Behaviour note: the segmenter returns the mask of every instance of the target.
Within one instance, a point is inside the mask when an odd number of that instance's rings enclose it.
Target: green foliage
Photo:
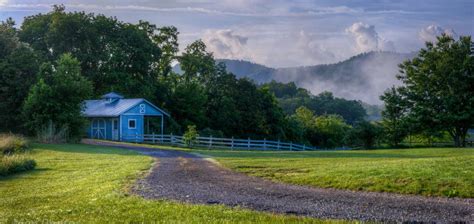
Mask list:
[[[199,135],[195,125],[189,125],[188,124],[187,129],[183,136],[183,139],[186,145],[191,149],[196,142]]]
[[[468,129],[474,126],[474,61],[471,37],[462,37],[457,41],[446,35],[441,35],[435,43],[426,43],[426,48],[420,50],[418,56],[401,64],[398,78],[403,82],[403,86],[393,88],[382,97],[385,102],[387,112],[385,113],[392,132],[403,124],[403,120],[410,125],[410,131],[418,133],[435,133],[443,130],[450,133],[456,146],[465,146],[465,140]],[[390,112],[391,108],[395,108],[396,112]],[[388,115],[396,114],[391,119]]]
[[[381,96],[381,100],[385,101],[385,107],[381,114],[383,118],[382,123],[384,130],[384,135],[387,141],[390,145],[395,146],[399,145],[402,141],[409,133],[409,123],[405,115],[406,111],[405,101],[403,100],[401,95],[397,91],[395,87],[388,90]]]
[[[39,59],[35,52],[26,44],[18,40],[17,33],[18,31],[15,29],[13,20],[10,19],[0,24],[0,131],[12,131],[16,132],[23,131],[21,116],[17,116],[21,111],[21,106],[31,86],[36,80],[36,75],[39,65]]]
[[[9,155],[14,154],[23,153],[27,151],[29,147],[29,141],[24,137],[19,135],[9,134],[0,134],[0,156],[3,155]]]
[[[366,149],[370,149],[374,147],[377,142],[380,138],[383,130],[381,126],[377,123],[373,123],[365,121],[356,123],[353,128],[347,133],[346,139],[346,143],[354,147],[362,147]]]
[[[197,153],[211,156],[224,166],[240,172],[254,176],[261,177],[274,181],[307,186],[365,191],[387,192],[431,196],[474,198],[473,184],[474,180],[474,148],[468,148],[460,150],[455,148],[417,148],[415,149],[359,150],[288,152],[280,152],[213,150],[202,150]]]
[[[57,130],[68,130],[66,135],[69,139],[74,140],[81,136],[85,119],[81,116],[84,100],[90,97],[92,92],[92,86],[90,82],[81,75],[79,61],[69,54],[65,54],[61,58],[57,60],[56,65],[48,63],[43,64],[39,76],[39,81],[32,87],[24,105],[23,112],[26,119],[26,124],[34,133],[39,134],[49,126],[53,126]]]
[[[289,118],[295,123],[292,125],[297,125],[301,127],[304,133],[305,138],[313,145],[319,146],[327,148],[332,148],[340,146],[343,146],[346,135],[352,126],[347,124],[341,116],[337,115],[326,115],[318,116],[314,115],[313,111],[303,106],[302,106],[297,109],[295,114]]]
[[[325,147],[330,148],[341,146],[344,144],[344,139],[347,133],[350,129],[352,127],[345,123],[343,118],[338,115],[325,115],[316,117],[315,122],[315,127],[317,131],[317,135],[319,136],[319,141],[321,146]]]
[[[70,53],[81,62],[80,66],[83,75],[93,82],[95,96],[114,90],[130,97],[141,97],[149,99],[153,102],[158,103],[155,94],[162,94],[154,89],[159,81],[158,76],[169,74],[169,64],[177,50],[177,30],[171,27],[159,28],[147,22],[141,21],[137,24],[126,23],[119,21],[115,18],[81,12],[66,12],[62,6],[48,13],[30,16],[26,17],[19,32],[20,39],[27,43],[38,52],[41,56],[49,61],[54,61],[58,59],[65,53]]]
[[[302,88],[299,88],[292,82],[285,84],[272,81],[272,82],[262,85],[262,88],[268,88],[268,90],[276,96],[284,112],[290,115],[294,113],[297,108],[304,106],[313,111],[316,115],[333,114],[337,114],[343,117],[347,123],[352,124],[364,120],[367,115],[361,101],[350,100],[334,97],[332,93],[328,92],[324,92],[314,96],[307,90]]]

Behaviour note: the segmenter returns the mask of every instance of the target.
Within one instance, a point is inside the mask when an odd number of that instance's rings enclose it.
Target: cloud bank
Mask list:
[[[235,34],[233,30],[228,29],[224,30],[207,30],[203,36],[203,41],[207,46],[209,51],[213,52],[216,58],[237,59],[245,59],[249,60],[252,59],[249,51],[247,50],[246,46],[248,38],[240,35]]]
[[[373,51],[395,51],[395,48],[393,42],[385,40],[379,36],[375,29],[375,26],[367,24],[360,22],[356,22],[346,29],[346,32],[350,34],[354,37],[356,45],[355,48],[359,53]]]
[[[421,41],[428,42],[436,42],[437,40],[437,36],[439,36],[443,34],[447,34],[448,36],[455,37],[457,36],[453,29],[449,28],[445,28],[435,25],[430,25],[426,27],[421,29],[421,30],[419,33],[419,38]]]

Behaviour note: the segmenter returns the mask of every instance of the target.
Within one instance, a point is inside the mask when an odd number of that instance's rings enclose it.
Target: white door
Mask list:
[[[119,128],[118,119],[112,119],[112,140],[117,141],[119,140]]]

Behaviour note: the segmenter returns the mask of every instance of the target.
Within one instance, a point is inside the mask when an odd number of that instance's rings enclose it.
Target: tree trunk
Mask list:
[[[466,146],[466,142],[465,139],[467,134],[468,128],[462,127],[456,127],[454,131],[450,133],[453,138],[454,143],[455,147],[464,147]]]

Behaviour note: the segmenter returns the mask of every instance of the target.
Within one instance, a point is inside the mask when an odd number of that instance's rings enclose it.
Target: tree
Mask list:
[[[324,115],[316,117],[315,122],[315,126],[320,141],[319,145],[329,148],[333,148],[338,146],[342,146],[344,143],[344,139],[347,133],[350,129],[352,127],[345,123],[343,118],[338,115]]]
[[[57,60],[55,66],[48,62],[42,65],[39,75],[39,79],[37,83],[33,85],[24,104],[23,113],[26,118],[26,125],[34,132],[38,134],[51,123],[56,130],[67,130],[67,138],[74,140],[80,137],[83,131],[83,127],[85,120],[81,113],[83,109],[84,100],[90,97],[92,93],[92,84],[85,78],[81,74],[79,61],[68,54],[64,54]]]
[[[376,123],[372,123],[367,121],[363,121],[355,124],[353,128],[347,133],[346,140],[347,143],[352,146],[361,146],[367,149],[371,148],[376,144],[377,140],[380,136],[382,131],[381,127]]]
[[[157,104],[155,94],[159,93],[156,88],[159,77],[169,73],[169,64],[176,49],[176,30],[171,28],[162,30],[147,22],[140,21],[137,25],[119,21],[115,18],[81,12],[65,12],[64,6],[55,6],[52,12],[26,17],[19,32],[20,40],[29,44],[43,58],[49,61],[56,61],[63,53],[70,53],[81,62],[81,73],[93,83],[95,96],[100,95],[109,91],[117,91],[132,97],[144,97]],[[167,49],[166,58],[161,58],[162,53],[160,46]]]
[[[192,43],[186,47],[181,57],[179,57],[180,66],[184,73],[183,75],[186,81],[193,79],[198,79],[201,83],[206,84],[209,80],[215,73],[215,61],[213,57],[212,53],[206,52],[206,45],[200,40],[199,40]]]
[[[403,83],[403,85],[393,90],[384,99],[386,107],[400,108],[403,115],[407,118],[420,129],[445,130],[449,132],[453,139],[454,145],[458,147],[465,146],[465,139],[468,129],[474,125],[474,61],[471,37],[461,37],[456,41],[447,35],[444,34],[438,38],[436,43],[426,43],[426,48],[421,49],[417,57],[406,61],[400,65],[400,73],[398,77]],[[390,98],[398,98],[396,101]]]
[[[409,133],[408,123],[406,115],[407,111],[406,110],[407,107],[406,102],[401,95],[400,95],[395,87],[388,90],[381,96],[381,100],[385,102],[385,107],[382,113],[383,120],[382,121],[382,125],[384,129],[384,135],[389,144],[393,146],[398,146]]]
[[[20,42],[17,36],[17,31],[14,26],[15,24],[11,18],[0,24],[0,131],[10,131],[17,132],[22,131],[23,121],[20,116],[17,115],[21,113],[21,106],[31,86],[36,80],[36,74],[38,71],[40,62],[39,58],[33,50],[24,43]]]

